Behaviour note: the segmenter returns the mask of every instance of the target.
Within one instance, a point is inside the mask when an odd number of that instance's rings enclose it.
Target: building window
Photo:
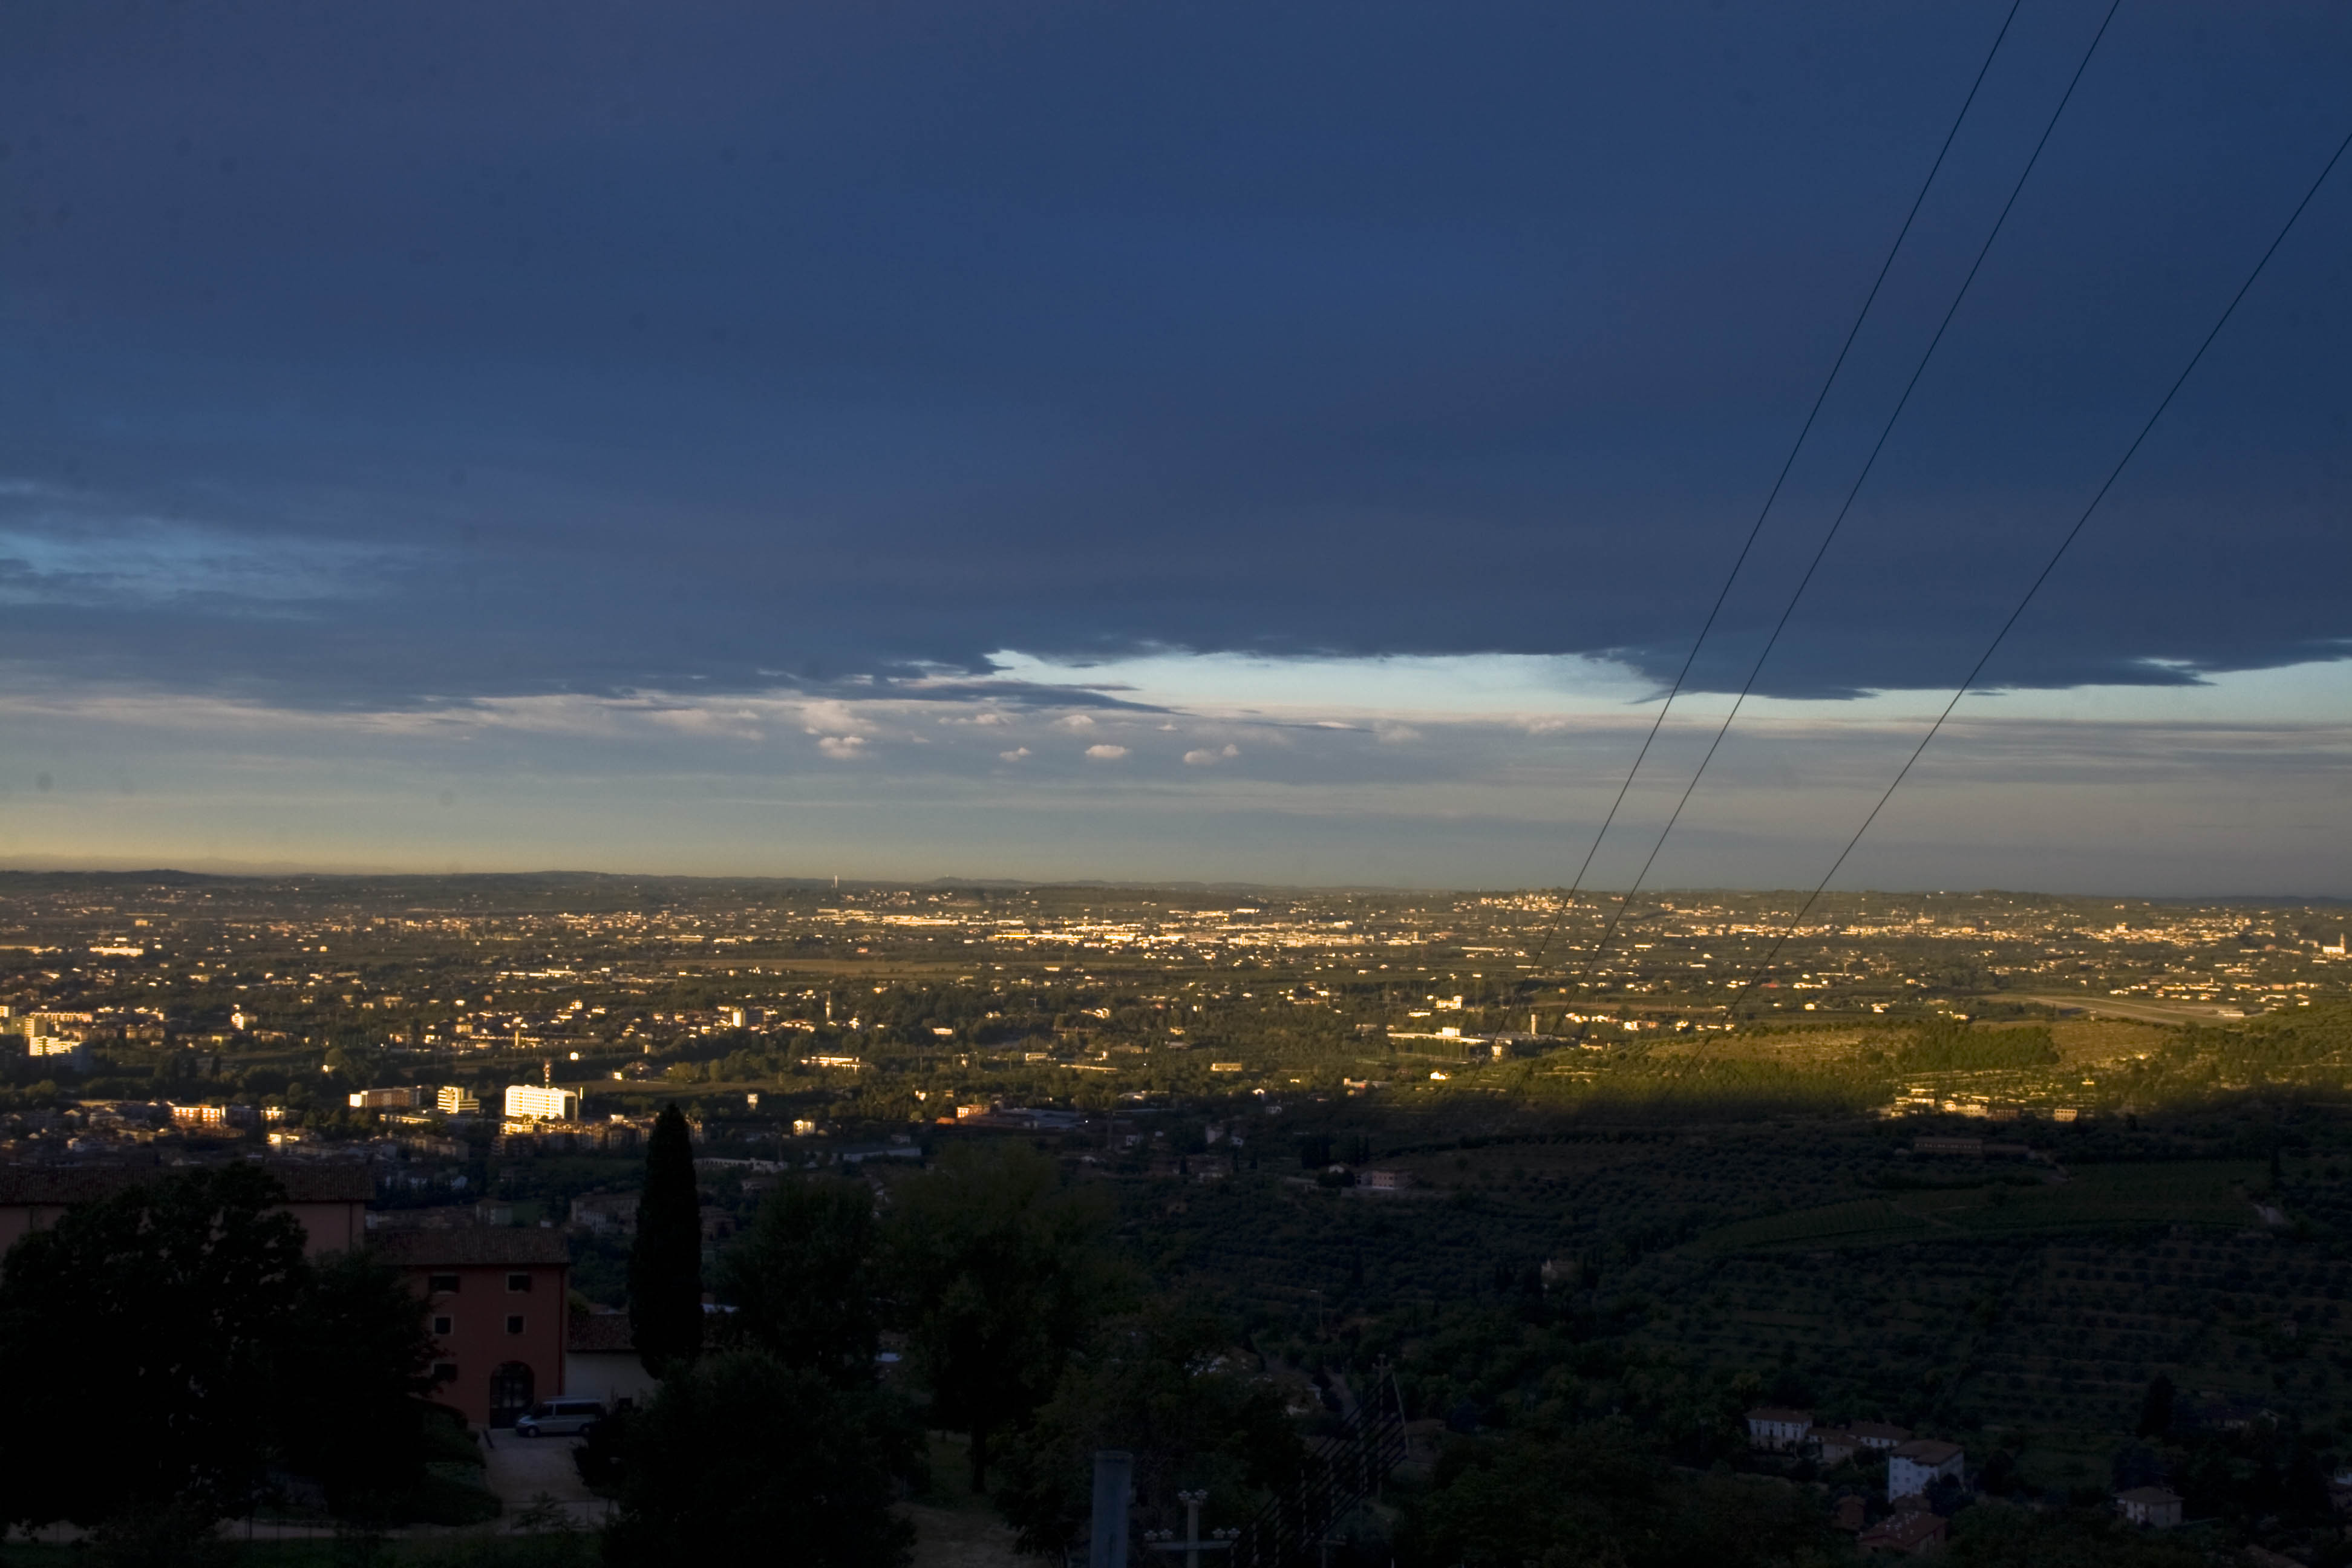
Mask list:
[[[436,1294],[456,1293],[459,1290],[460,1277],[455,1273],[431,1274],[428,1283],[428,1292]]]
[[[453,1331],[454,1320],[451,1316],[442,1315],[432,1318],[432,1332],[436,1336],[446,1337]]]
[[[519,1313],[507,1317],[507,1332],[511,1335],[521,1335],[524,1331],[524,1317]]]
[[[507,1288],[509,1292],[528,1293],[531,1289],[531,1276],[526,1272],[509,1273],[507,1279]]]

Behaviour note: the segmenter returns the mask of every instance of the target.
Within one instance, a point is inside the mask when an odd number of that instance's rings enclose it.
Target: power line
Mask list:
[[[1587,975],[1602,954],[1716,754],[1851,510],[2021,193],[2122,2],[2112,0],[2109,6],[1948,309],[1881,430],[1866,459],[1707,748],[1636,876],[1585,961]]]
[[[2023,1],[2013,0],[1999,28],[1807,415],[1684,662],[1564,897],[1560,915],[1544,935],[1532,957],[1537,966],[1555,937],[1622,804],[1761,531],[1935,181]]]
[[[1734,1013],[1769,969],[1785,942],[1814,904],[1981,673],[2081,532],[2341,160],[2352,145],[2352,132],[2347,132],[2169,387],[1994,635],[1982,654],[1827,871],[1776,939],[1762,962],[1727,1006]]]

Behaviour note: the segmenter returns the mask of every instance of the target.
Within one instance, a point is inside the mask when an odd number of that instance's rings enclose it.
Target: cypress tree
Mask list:
[[[2151,1381],[2144,1396],[2143,1405],[2137,1427],[2137,1435],[2141,1437],[2161,1439],[2168,1436],[2172,1424],[2175,1398],[2175,1387],[2168,1376],[2159,1373]]]
[[[634,1345],[649,1373],[664,1378],[692,1363],[700,1348],[702,1331],[701,1238],[698,1194],[688,1126],[674,1102],[660,1114],[648,1142],[645,1180],[629,1268],[630,1315]]]

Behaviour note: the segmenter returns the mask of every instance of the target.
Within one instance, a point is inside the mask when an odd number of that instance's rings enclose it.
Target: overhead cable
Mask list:
[[[1685,681],[1764,526],[1893,266],[2016,16],[2023,0],[2013,0],[1968,90],[1775,479],[1682,665],[1562,900],[1560,911],[1531,956],[1537,966],[1559,932],[1593,861]]]
[[[1805,592],[1839,532],[1907,404],[1961,306],[2121,5],[2121,0],[2112,0],[2095,32],[1937,329],[1885,423],[1868,456],[1737,695],[1647,857],[1586,959],[1586,976],[1601,956],[1748,696]]]
[[[1734,1011],[1769,970],[1777,955],[1969,691],[2044,584],[2299,220],[2352,144],[2352,132],[2347,133],[2126,449],[2032,580],[1958,687],[1817,885],[1779,934],[1760,964],[1728,1005]]]

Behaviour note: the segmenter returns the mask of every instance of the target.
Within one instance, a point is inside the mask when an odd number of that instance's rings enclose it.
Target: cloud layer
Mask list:
[[[0,124],[15,199],[0,258],[0,587],[8,654],[65,675],[104,672],[338,706],[513,693],[727,687],[983,666],[995,649],[1068,659],[1142,653],[1596,655],[1659,680],[1672,674],[2003,8],[1378,8],[921,7],[885,21],[849,6],[622,6],[588,30],[554,7],[423,7],[361,18],[271,3],[183,19],[32,5],[0,16]],[[1786,696],[1929,687],[1956,679],[2337,135],[2352,16],[2284,7],[2246,26],[2159,5],[2123,17],[1761,687]],[[2340,656],[2350,635],[2344,422],[2352,403],[2352,198],[2326,195],[1993,674],[2025,684],[2153,682]],[[1736,687],[2098,14],[2087,2],[2023,15],[1695,679]]]
[[[1570,868],[1716,594],[2006,5],[1617,6],[811,5],[503,5],[121,10],[37,1],[0,10],[0,782],[9,856],[795,868],[1299,876],[1342,881],[1546,880]],[[1786,637],[1661,874],[1680,881],[1798,880],[2009,609],[2340,134],[2352,12],[2286,4],[2231,12],[2156,2],[2125,8]],[[2352,620],[2352,172],[2325,192],[1990,671],[1870,866],[1886,879],[2232,889],[2337,877],[2306,850],[2341,756]],[[1654,775],[1669,791],[1755,658],[2105,6],[2068,0],[2024,8],[1707,646]],[[1628,831],[1664,810],[1645,774]]]

